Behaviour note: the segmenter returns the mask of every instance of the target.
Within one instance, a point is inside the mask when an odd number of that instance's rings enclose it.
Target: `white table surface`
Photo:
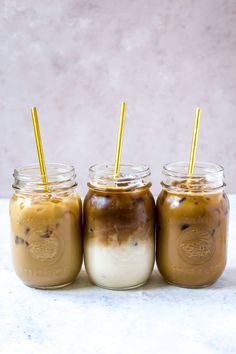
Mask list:
[[[139,289],[127,291],[113,291],[97,288],[90,283],[84,270],[74,284],[64,289],[47,291],[33,289],[23,285],[14,273],[11,261],[10,246],[10,236],[7,200],[0,200],[0,228],[1,232],[0,255],[0,279],[1,283],[0,298],[0,354],[32,354],[36,353],[51,354],[71,353],[88,354],[139,354],[186,353],[191,354],[236,353],[236,199],[236,195],[230,197],[231,206],[230,221],[228,264],[223,276],[211,287],[203,289],[185,289],[167,285],[158,273],[156,267],[149,283]]]

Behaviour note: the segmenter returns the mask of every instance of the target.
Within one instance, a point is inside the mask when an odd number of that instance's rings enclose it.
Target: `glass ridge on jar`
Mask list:
[[[225,269],[227,254],[227,238],[229,206],[228,199],[224,191],[225,186],[224,179],[224,168],[216,164],[208,163],[196,163],[193,176],[188,178],[188,162],[178,162],[163,166],[163,180],[161,184],[163,188],[157,200],[157,265],[160,272],[166,281],[179,286],[192,288],[203,287],[210,285],[218,279]]]
[[[85,264],[86,270],[92,282],[99,286],[111,289],[125,289],[134,288],[143,285],[149,278],[153,269],[155,257],[155,204],[154,199],[150,191],[150,171],[147,166],[120,165],[120,172],[117,177],[113,177],[114,169],[114,165],[96,165],[89,168],[89,180],[88,184],[89,190],[84,201],[84,246]]]
[[[81,223],[82,211],[81,199],[76,193],[75,169],[71,166],[62,164],[50,164],[46,165],[48,182],[47,186],[42,183],[42,179],[38,165],[31,165],[18,168],[14,170],[14,183],[13,185],[14,193],[10,201],[10,216],[12,236],[12,253],[15,270],[20,279],[27,285],[33,287],[46,289],[62,287],[72,283],[76,278],[81,268],[82,260],[82,227]]]

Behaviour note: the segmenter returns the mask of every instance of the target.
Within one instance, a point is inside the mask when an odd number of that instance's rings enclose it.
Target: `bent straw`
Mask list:
[[[192,143],[191,148],[190,159],[189,161],[188,174],[190,178],[193,174],[195,162],[195,157],[197,144],[199,128],[200,118],[201,113],[201,109],[199,106],[196,110],[195,122],[193,132]]]
[[[116,153],[115,160],[114,173],[113,177],[115,178],[118,176],[120,168],[120,159],[121,151],[122,141],[124,126],[125,115],[126,107],[126,103],[122,101],[121,106],[120,120],[118,136],[117,141]]]
[[[45,163],[43,150],[41,137],[40,132],[39,124],[38,120],[38,116],[36,107],[32,107],[31,110],[32,118],[34,129],[35,138],[38,156],[40,169],[43,184],[47,185],[48,183],[48,181],[46,171],[46,167]]]

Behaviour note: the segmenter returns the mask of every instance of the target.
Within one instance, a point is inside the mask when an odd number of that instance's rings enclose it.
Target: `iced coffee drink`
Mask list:
[[[12,250],[14,266],[17,274],[26,285],[39,288],[50,288],[61,287],[69,284],[75,280],[81,268],[82,260],[81,219],[81,214],[82,210],[80,197],[75,193],[75,176],[73,167],[63,165],[52,164],[48,166],[48,177],[49,181],[47,189],[41,183],[38,168],[34,166],[15,170],[14,174],[15,178],[14,188],[15,192],[10,201],[10,213],[12,236]]]
[[[205,163],[199,163],[195,165],[195,171],[192,177],[188,179],[187,170],[187,163],[177,163],[164,166],[163,173],[164,178],[162,184],[163,188],[157,200],[157,264],[160,272],[167,281],[174,284],[185,287],[202,287],[207,286],[215,282],[220,276],[224,270],[226,263],[229,204],[227,197],[224,191],[223,168],[217,165]]]
[[[90,180],[88,184],[89,189],[84,202],[84,242],[85,266],[88,274],[92,282],[99,286],[112,289],[126,289],[140,286],[148,280],[153,269],[155,253],[154,238],[154,223],[155,205],[153,197],[150,191],[150,185],[149,178],[150,172],[147,167],[121,166],[121,174],[115,179],[113,179],[113,166],[109,166],[97,165],[90,168]]]

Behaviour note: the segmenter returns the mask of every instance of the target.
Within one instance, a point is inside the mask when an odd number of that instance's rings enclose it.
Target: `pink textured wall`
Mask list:
[[[203,108],[197,159],[216,162],[225,165],[229,191],[236,192],[236,64],[236,2],[232,0],[140,0],[136,1],[124,0],[79,1],[73,0],[49,1],[8,0],[1,1],[0,26],[0,196],[9,196],[13,168],[18,165],[35,162],[37,158],[30,114],[30,107],[35,104],[38,108],[47,162],[65,162],[75,165],[78,173],[81,193],[85,194],[88,167],[93,163],[113,162],[121,100],[127,100],[127,115],[122,156],[122,161],[136,163],[143,162],[150,165],[153,173],[153,192],[158,193],[162,165],[167,162],[188,159],[195,108],[198,104]]]

